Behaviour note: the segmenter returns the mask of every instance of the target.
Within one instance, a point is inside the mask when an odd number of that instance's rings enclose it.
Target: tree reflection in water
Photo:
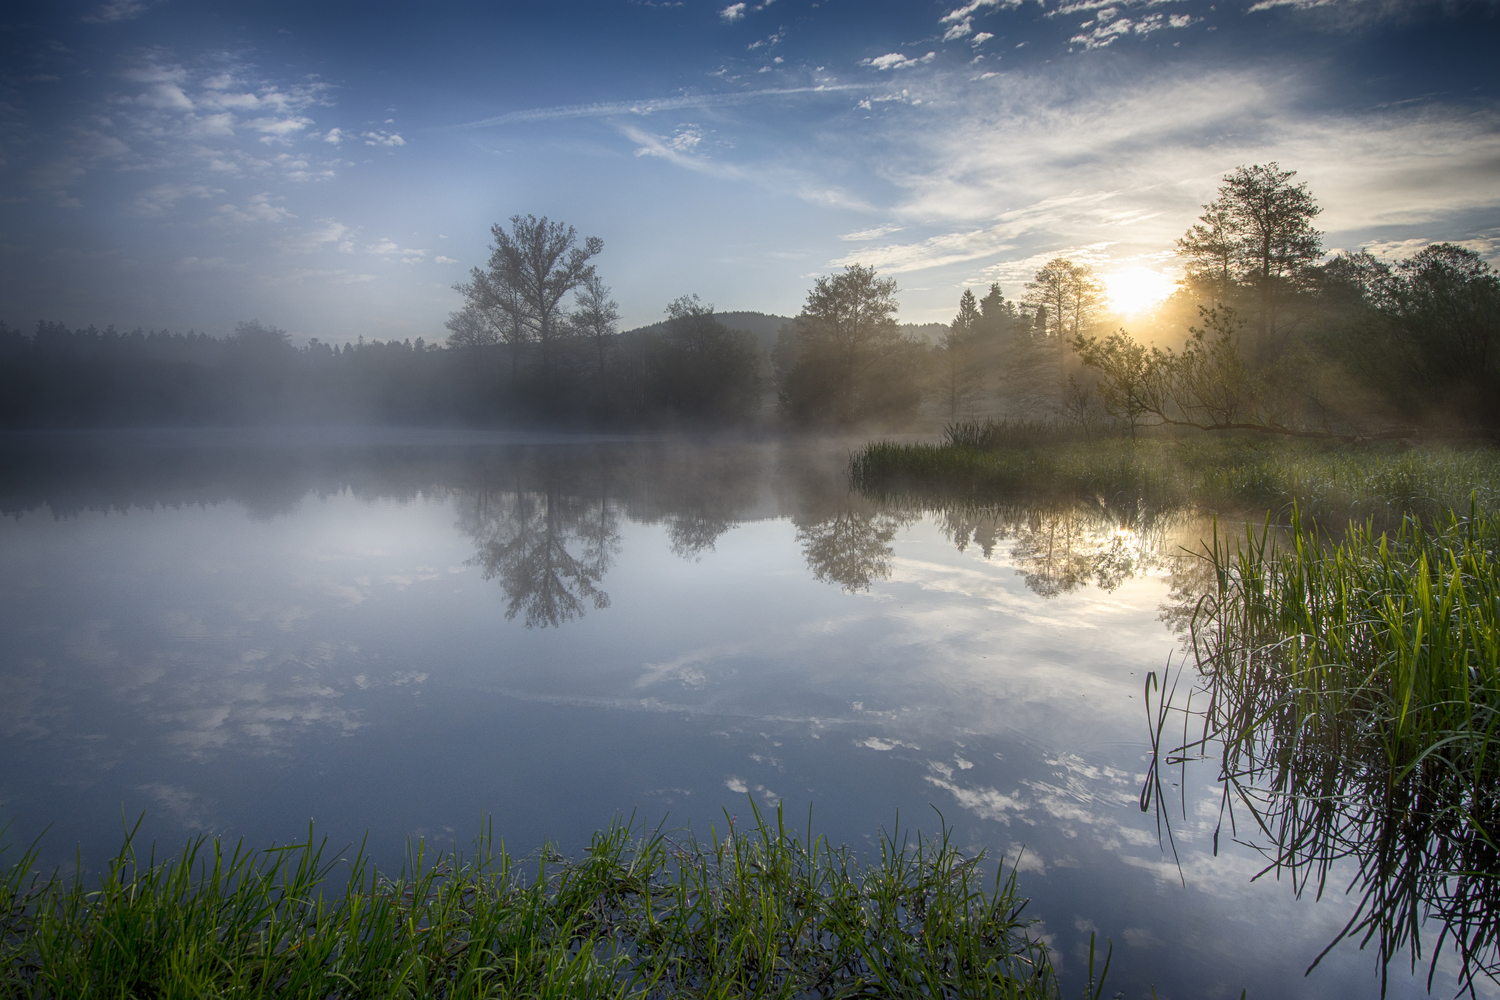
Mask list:
[[[1053,598],[1091,584],[1108,593],[1134,577],[1157,572],[1176,572],[1202,519],[1193,512],[1181,509],[1159,510],[1140,505],[1011,501],[986,505],[960,504],[929,507],[941,529],[960,551],[977,545],[987,560],[993,557],[996,547],[1009,539],[1008,557],[1034,594]]]
[[[507,492],[483,490],[460,495],[458,527],[476,541],[476,553],[467,563],[481,568],[485,580],[498,580],[507,597],[506,620],[512,620],[523,610],[526,627],[556,627],[583,615],[589,602],[597,609],[609,606],[609,595],[598,586],[619,549],[618,515],[607,497],[585,498],[563,494],[555,486],[530,492],[519,485]]]

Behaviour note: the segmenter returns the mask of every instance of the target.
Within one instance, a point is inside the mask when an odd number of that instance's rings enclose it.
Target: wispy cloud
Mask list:
[[[760,100],[793,95],[813,95],[860,89],[857,85],[832,83],[809,86],[785,88],[769,88],[733,93],[721,93],[621,102],[605,102],[589,104],[557,106],[520,110],[452,126],[456,128],[476,128],[542,121],[605,117],[640,116],[690,108],[709,108],[749,104]]]
[[[139,0],[112,0],[95,8],[87,14],[78,18],[85,23],[96,24],[109,24],[134,19],[147,11],[152,4]]]

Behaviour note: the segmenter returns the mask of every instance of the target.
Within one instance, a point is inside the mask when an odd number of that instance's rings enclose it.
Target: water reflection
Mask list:
[[[519,486],[510,491],[477,490],[460,492],[456,499],[459,529],[476,543],[476,553],[467,563],[480,567],[484,579],[497,581],[507,596],[506,618],[511,621],[523,610],[525,626],[558,626],[583,615],[588,603],[598,610],[609,606],[610,596],[598,586],[620,547],[618,513],[605,495],[593,499],[561,494],[556,487],[531,492]]]
[[[1155,617],[1168,583],[1191,593],[1198,563],[1180,554],[1205,527],[1191,513],[1035,500],[982,504],[849,493],[846,444],[438,441],[283,446],[130,447],[0,466],[0,510],[14,516],[0,541],[0,759],[0,809],[68,832],[99,828],[103,848],[115,847],[107,817],[144,808],[166,820],[273,840],[316,819],[390,843],[402,833],[465,834],[476,809],[488,809],[517,845],[559,836],[580,843],[616,808],[706,828],[750,794],[800,815],[810,804],[834,840],[853,840],[900,816],[921,826],[937,804],[969,844],[1024,857],[1024,880],[1067,962],[1088,942],[1087,920],[1116,941],[1116,984],[1136,995],[1210,995],[1204,976],[1223,980],[1224,994],[1298,995],[1302,969],[1263,971],[1288,925],[1321,944],[1325,918],[1248,886],[1255,858],[1194,856],[1186,890],[1163,862],[1151,822],[1136,808],[1141,679],[1174,645]],[[1141,905],[1156,892],[1176,892],[1167,906]],[[1239,920],[1256,922],[1253,942],[1236,933]]]

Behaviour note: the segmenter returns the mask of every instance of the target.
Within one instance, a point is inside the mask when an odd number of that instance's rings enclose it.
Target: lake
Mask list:
[[[1224,832],[1213,852],[1220,797],[1211,760],[1168,784],[1176,857],[1139,801],[1150,753],[1145,677],[1183,663],[1179,633],[1205,580],[1195,550],[1213,523],[1197,513],[1032,501],[950,504],[851,494],[845,471],[853,441],[634,440],[429,432],[208,432],[12,435],[0,442],[0,762],[0,816],[14,845],[40,835],[47,863],[101,865],[140,816],[143,837],[174,848],[201,831],[262,845],[316,835],[397,861],[408,836],[464,845],[488,821],[510,850],[529,853],[548,841],[570,854],[615,817],[711,836],[763,809],[838,842],[872,847],[880,829],[930,833],[946,821],[960,846],[1020,865],[1021,883],[1072,995],[1081,984],[1091,932],[1115,944],[1107,994],[1213,997],[1368,997],[1380,987],[1376,957],[1345,942],[1306,978],[1303,973],[1354,912],[1339,882],[1318,902],[1267,873],[1261,856]],[[1395,961],[1390,996],[1425,996],[1425,966],[1415,978]],[[1433,992],[1452,994],[1452,966],[1440,965]]]

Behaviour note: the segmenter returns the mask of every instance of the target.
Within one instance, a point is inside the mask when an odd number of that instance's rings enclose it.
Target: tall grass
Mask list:
[[[855,488],[874,494],[924,494],[969,498],[1024,494],[1101,500],[1109,504],[1142,502],[1162,508],[1190,505],[1233,513],[1273,511],[1280,519],[1296,505],[1306,519],[1332,527],[1374,516],[1378,526],[1394,526],[1407,513],[1433,518],[1453,509],[1466,509],[1473,495],[1482,509],[1500,509],[1500,450],[1487,447],[1373,445],[1357,447],[1305,441],[1279,441],[1241,436],[1092,440],[1024,434],[991,434],[983,448],[971,440],[985,436],[950,429],[949,442],[937,445],[872,442],[851,458],[850,477]]]
[[[1445,946],[1458,953],[1462,984],[1473,994],[1475,976],[1500,976],[1500,582],[1500,517],[1474,506],[1429,523],[1410,516],[1392,533],[1378,532],[1368,520],[1335,539],[1303,524],[1299,514],[1280,549],[1253,532],[1238,545],[1216,538],[1209,553],[1217,579],[1216,591],[1205,596],[1193,625],[1193,643],[1207,696],[1202,739],[1174,750],[1166,759],[1181,760],[1217,744],[1229,827],[1267,852],[1273,872],[1289,876],[1297,892],[1323,893],[1335,871],[1346,870],[1360,906],[1338,937],[1376,943],[1382,967],[1405,952],[1414,968],[1424,956],[1423,921],[1433,918],[1440,928],[1428,949],[1429,979]],[[1252,825],[1236,824],[1236,808]]]
[[[1055,998],[1057,981],[1043,944],[1029,938],[1014,873],[981,882],[981,857],[964,858],[943,835],[911,842],[882,834],[878,856],[867,863],[817,837],[800,838],[786,828],[779,808],[774,819],[755,811],[753,826],[702,842],[676,842],[658,831],[638,837],[619,823],[596,835],[582,860],[565,861],[549,850],[530,863],[512,856],[486,831],[470,856],[410,844],[405,866],[396,874],[381,873],[361,851],[346,862],[309,842],[254,851],[202,836],[171,858],[138,857],[132,837],[98,880],[35,876],[31,852],[0,876],[0,996],[21,998],[162,997],[778,997],[829,996]]]

